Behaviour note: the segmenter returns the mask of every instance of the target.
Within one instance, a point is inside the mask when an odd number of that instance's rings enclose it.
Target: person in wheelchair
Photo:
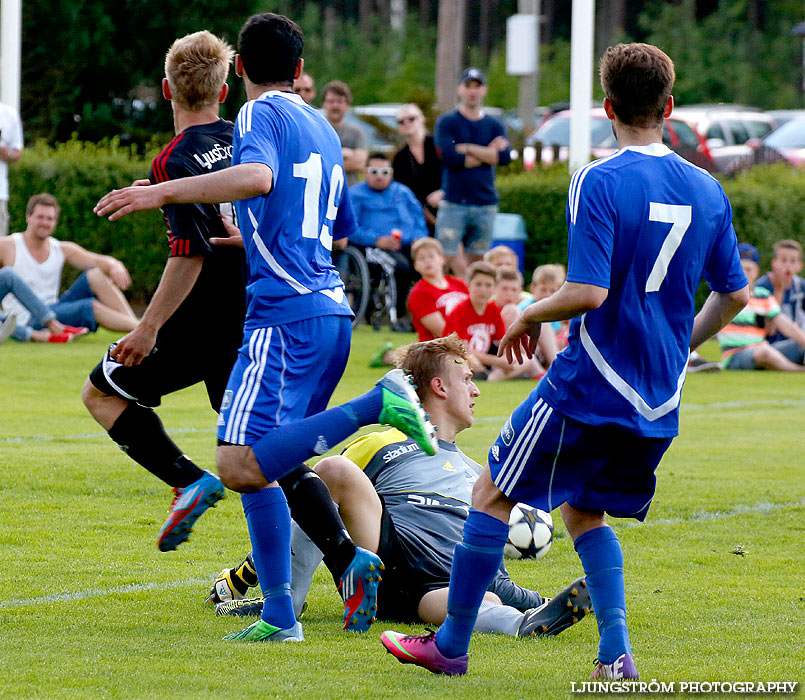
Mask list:
[[[411,258],[411,243],[428,235],[422,207],[410,189],[392,179],[393,171],[388,155],[378,152],[370,154],[364,173],[365,181],[350,187],[350,195],[359,233],[350,237],[350,244],[364,250],[372,277],[372,284],[375,288],[383,274],[392,276],[396,284],[396,297],[393,309],[389,309],[389,319],[394,330],[410,330],[410,324],[402,320],[407,314],[406,303],[408,293],[416,275]]]

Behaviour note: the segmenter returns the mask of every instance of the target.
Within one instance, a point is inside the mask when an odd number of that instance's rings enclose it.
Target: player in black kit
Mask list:
[[[162,396],[204,381],[212,409],[219,412],[228,378],[240,345],[245,311],[245,254],[239,247],[212,245],[211,238],[228,238],[235,228],[226,217],[232,205],[174,204],[163,207],[170,253],[161,281],[137,328],[111,346],[85,383],[82,398],[91,414],[130,457],[175,489],[170,515],[158,535],[159,550],[170,551],[186,540],[195,519],[224,496],[224,488],[217,476],[201,469],[169,438],[153,408],[159,405]],[[234,125],[218,117],[219,105],[229,92],[226,80],[233,55],[232,47],[205,30],[177,39],[166,56],[162,95],[172,103],[176,135],[153,161],[147,185],[229,168]]]

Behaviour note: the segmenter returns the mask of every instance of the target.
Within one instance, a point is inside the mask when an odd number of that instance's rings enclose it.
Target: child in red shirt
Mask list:
[[[459,337],[467,341],[473,358],[473,370],[477,373],[486,373],[488,367],[509,366],[505,359],[490,353],[493,343],[499,342],[505,333],[505,329],[499,308],[491,301],[495,290],[495,269],[486,262],[475,262],[467,270],[469,297],[463,301],[448,315],[443,335],[448,335],[455,331]]]
[[[413,286],[408,299],[408,307],[419,341],[427,341],[444,335],[445,319],[458,304],[468,298],[468,290],[466,284],[459,278],[444,275],[445,260],[441,244],[434,238],[422,238],[415,241],[411,248],[412,261],[415,269],[423,278]]]

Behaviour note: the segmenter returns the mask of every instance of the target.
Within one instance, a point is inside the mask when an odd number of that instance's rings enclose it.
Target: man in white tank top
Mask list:
[[[137,326],[138,320],[122,293],[131,283],[129,273],[121,262],[110,256],[93,253],[73,242],[60,241],[52,237],[58,223],[59,207],[57,199],[50,194],[37,194],[29,200],[26,209],[27,227],[25,231],[0,240],[0,267],[10,267],[56,316],[59,322],[74,327],[86,327],[93,331],[99,326],[118,331],[131,331]],[[43,328],[37,319],[31,319],[29,311],[14,297],[10,295],[3,300],[2,310],[5,315],[15,314],[19,326],[29,325],[35,329]],[[85,271],[65,293],[59,296],[62,271],[65,264]]]

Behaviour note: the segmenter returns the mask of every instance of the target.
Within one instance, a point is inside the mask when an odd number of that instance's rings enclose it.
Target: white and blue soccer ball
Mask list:
[[[509,531],[508,540],[504,548],[504,554],[507,558],[516,559],[541,559],[551,547],[554,529],[552,517],[549,513],[520,502],[512,509],[509,520]]]

